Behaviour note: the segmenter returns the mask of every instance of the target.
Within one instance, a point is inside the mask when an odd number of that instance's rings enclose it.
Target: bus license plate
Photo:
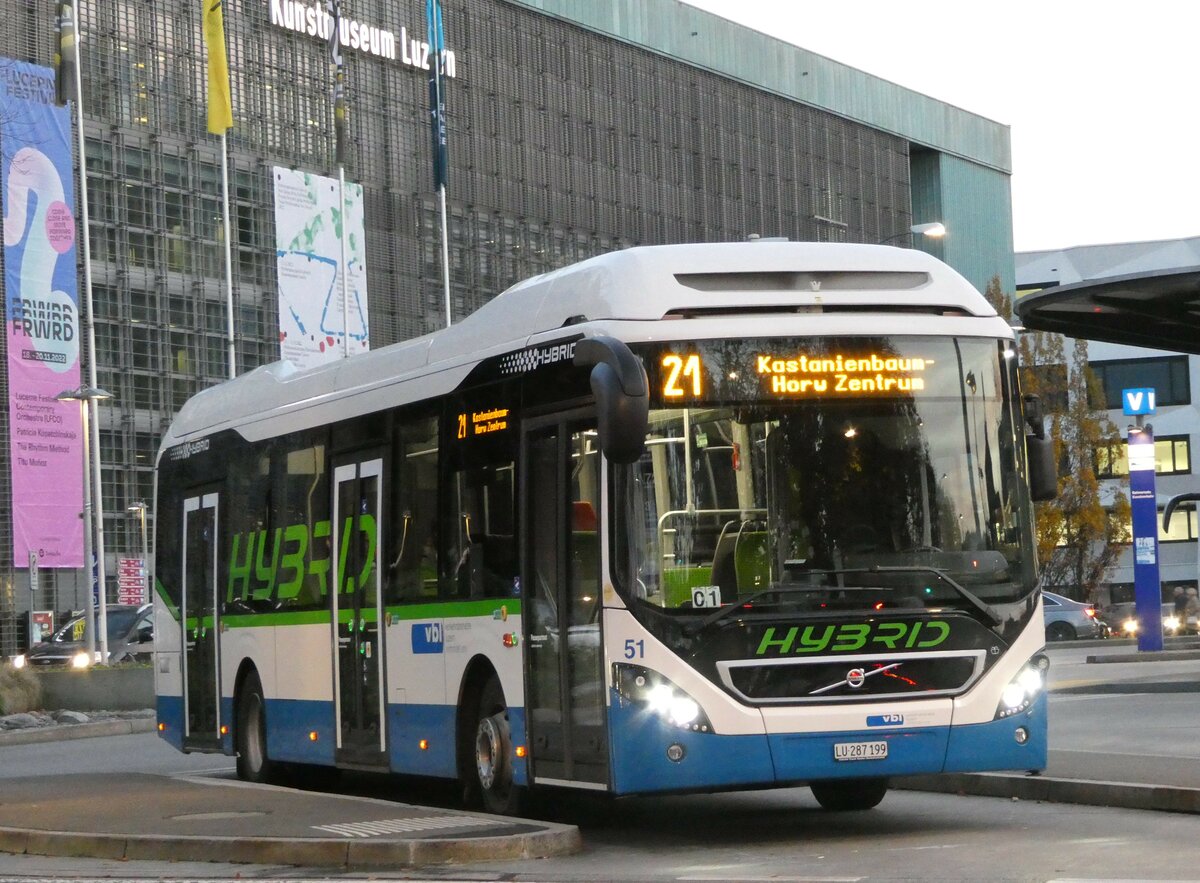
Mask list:
[[[850,761],[886,759],[888,755],[888,741],[874,741],[871,742],[834,743],[834,757],[836,761]]]

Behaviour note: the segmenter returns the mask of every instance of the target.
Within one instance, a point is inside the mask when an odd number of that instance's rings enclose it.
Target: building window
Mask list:
[[[1155,469],[1156,475],[1190,474],[1190,436],[1164,436],[1155,439]],[[1096,474],[1098,478],[1109,479],[1128,475],[1127,444],[1122,440],[1118,439],[1096,448]]]
[[[1090,366],[1100,383],[1105,398],[1104,407],[1111,409],[1122,408],[1121,394],[1123,389],[1140,388],[1153,388],[1156,392],[1156,405],[1161,406],[1191,404],[1188,356],[1179,355],[1164,357],[1102,361],[1091,361]]]
[[[1158,536],[1159,543],[1194,541],[1197,537],[1197,526],[1196,511],[1194,506],[1180,506],[1172,515],[1169,532],[1164,530],[1162,524],[1163,509],[1159,509],[1157,514]]]

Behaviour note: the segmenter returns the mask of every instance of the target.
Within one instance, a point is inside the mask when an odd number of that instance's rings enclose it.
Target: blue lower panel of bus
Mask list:
[[[332,702],[316,700],[266,699],[267,752],[270,759],[287,762],[326,765],[333,765],[336,746],[333,706]],[[309,734],[316,732],[317,737],[314,741]]]
[[[883,733],[869,730],[811,734],[776,734],[769,737],[778,782],[855,777],[877,777],[941,772],[945,756],[950,727],[931,727]],[[836,761],[834,745],[840,743],[865,743],[887,741],[887,756],[881,759],[846,761]]]
[[[1020,714],[987,723],[955,727],[951,730],[944,772],[961,772],[995,770],[1043,770],[1047,762],[1047,698],[1043,692],[1030,708]],[[1017,741],[1017,728],[1023,728],[1027,738],[1023,744]]]
[[[814,734],[788,734],[727,736],[689,732],[672,726],[650,711],[623,703],[614,695],[610,708],[614,792],[620,794],[724,788],[854,777],[883,777],[969,771],[1045,769],[1047,756],[1046,697],[1042,694],[1026,712],[1005,719],[980,724],[887,731],[869,730]],[[887,741],[887,758],[875,760],[836,761],[834,744]],[[683,747],[682,758],[673,762],[666,754],[672,746]],[[1018,729],[1024,729],[1025,742],[1017,742]]]
[[[667,723],[654,712],[622,702],[614,693],[610,707],[610,726],[612,750],[612,778],[614,794],[623,794],[720,788],[775,782],[775,777],[766,735],[743,735],[727,736],[683,730]],[[681,759],[673,761],[667,757],[668,748],[678,745],[684,750]]]
[[[446,777],[456,777],[456,767],[454,737],[455,729],[455,707],[447,705],[388,705],[390,763],[392,770],[399,773]],[[426,740],[427,748],[423,750],[419,747],[421,740]]]
[[[184,726],[182,698],[178,696],[166,696],[158,695],[156,699],[156,720],[162,727],[159,731],[159,736],[178,750],[182,751],[183,743]]]

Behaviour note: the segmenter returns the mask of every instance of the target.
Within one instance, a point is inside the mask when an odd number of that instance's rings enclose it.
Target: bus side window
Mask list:
[[[327,478],[326,447],[317,443],[289,449],[286,453],[280,478],[279,510],[276,522],[282,533],[275,588],[278,605],[281,609],[319,609],[324,605],[323,578],[331,548],[327,530],[314,528],[317,521],[327,518],[329,488]]]
[[[397,421],[398,428],[394,442],[394,476],[389,538],[384,552],[387,562],[385,597],[387,603],[406,603],[435,600],[438,593],[437,547],[438,453],[437,420],[431,417],[419,419],[402,419]]]
[[[517,593],[517,541],[514,531],[514,464],[510,461],[500,464],[462,469],[452,475],[449,485],[450,506],[445,523],[447,545],[444,560],[443,579],[446,595],[464,599],[509,597]]]

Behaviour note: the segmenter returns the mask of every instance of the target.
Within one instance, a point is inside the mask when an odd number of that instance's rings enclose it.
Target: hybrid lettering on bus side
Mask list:
[[[832,357],[812,358],[805,355],[786,359],[760,353],[756,358],[756,369],[759,376],[770,376],[770,393],[795,395],[833,393],[856,394],[883,392],[911,392],[925,390],[924,377],[913,376],[933,364],[935,360],[912,357],[882,357],[875,353],[850,359],[839,354]]]

